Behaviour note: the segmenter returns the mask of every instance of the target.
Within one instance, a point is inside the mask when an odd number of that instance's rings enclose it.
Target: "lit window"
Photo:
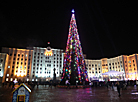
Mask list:
[[[28,77],[27,80],[28,81],[29,81]]]
[[[8,78],[6,78],[6,81],[8,81]]]
[[[27,57],[27,53],[25,56]]]
[[[34,81],[34,79],[31,80]]]
[[[10,74],[7,74],[7,78],[9,75]]]
[[[10,81],[13,81],[13,78],[11,78]]]
[[[7,67],[10,68],[10,66]]]

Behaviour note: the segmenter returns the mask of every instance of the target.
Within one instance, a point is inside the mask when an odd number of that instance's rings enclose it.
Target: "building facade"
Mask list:
[[[59,81],[62,72],[63,64],[63,50],[59,49],[51,49],[51,47],[44,48],[38,47],[32,47],[34,48],[29,48],[27,49],[31,49],[33,50],[32,63],[32,67],[30,79],[33,81],[41,80],[45,81],[49,81],[49,80],[53,79],[54,75],[53,77],[54,73],[54,69],[55,69],[56,77]]]
[[[2,59],[6,58],[5,65],[6,66],[2,65],[4,67],[3,69],[1,68],[0,68],[2,72],[4,70],[3,74],[1,74],[3,78],[3,81],[8,81],[19,80],[19,79],[23,81],[40,81],[40,80],[44,81],[53,79],[54,70],[55,68],[55,71],[57,79],[61,79],[60,78],[62,72],[63,64],[63,50],[57,49],[52,49],[49,47],[45,48],[37,47],[28,47],[27,49],[9,48],[4,48],[3,46],[2,51],[3,53],[7,53],[4,55],[8,57],[0,58]],[[4,65],[4,60],[3,63]]]
[[[26,49],[12,48],[7,48],[3,47],[2,49],[2,53],[0,53],[0,82],[17,80],[21,79],[23,81],[47,81],[52,80],[54,76],[54,71],[56,75],[56,79],[60,80],[63,69],[64,52],[60,49],[54,49],[50,47],[45,48],[37,47],[27,47]],[[133,80],[138,79],[138,54],[135,54],[131,55],[122,55],[117,57],[111,58],[103,58],[98,60],[86,59],[85,57],[85,59],[87,70],[89,80],[96,80],[103,79],[103,77],[102,73],[108,72],[113,70],[115,71],[122,72],[124,73],[122,77],[124,81],[124,79],[129,80]],[[113,77],[111,74],[110,79],[114,78]]]
[[[0,53],[0,82],[2,82],[5,74],[4,71],[6,65],[7,67],[7,63],[6,63],[8,60],[8,54],[4,53]]]
[[[95,60],[85,59],[86,65],[88,69],[87,73],[88,73],[89,80],[94,80],[103,79],[103,77],[102,73],[108,72],[110,71],[114,71],[112,70],[125,73],[121,76],[122,79],[120,80],[137,80],[138,78],[138,54],[134,54],[132,55],[128,55],[130,56],[124,55],[123,55],[116,57],[107,59],[109,58],[103,58],[99,60]],[[110,79],[114,78],[113,77],[111,74]]]

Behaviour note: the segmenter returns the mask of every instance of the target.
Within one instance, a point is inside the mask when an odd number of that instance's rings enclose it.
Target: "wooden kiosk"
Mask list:
[[[21,85],[12,92],[13,93],[12,102],[29,102],[29,96],[31,92],[31,91],[23,82]]]

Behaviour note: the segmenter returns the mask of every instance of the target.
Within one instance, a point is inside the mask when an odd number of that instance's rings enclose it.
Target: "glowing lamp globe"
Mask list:
[[[71,12],[74,13],[75,12],[73,8]]]

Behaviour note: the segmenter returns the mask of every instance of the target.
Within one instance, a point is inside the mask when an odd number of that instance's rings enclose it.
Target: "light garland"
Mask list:
[[[71,73],[72,69],[74,72],[75,70],[76,76],[74,77],[77,81],[77,78],[81,83],[85,77],[85,81],[88,81],[88,77],[85,64],[84,58],[82,50],[81,45],[79,38],[79,36],[76,23],[75,16],[74,12],[73,11],[72,15],[69,28],[68,40],[67,41],[66,51],[64,55],[63,73],[62,79],[66,77],[68,77],[70,80],[71,76],[72,71]],[[70,67],[72,66],[71,63],[74,63],[73,68],[73,69]]]

